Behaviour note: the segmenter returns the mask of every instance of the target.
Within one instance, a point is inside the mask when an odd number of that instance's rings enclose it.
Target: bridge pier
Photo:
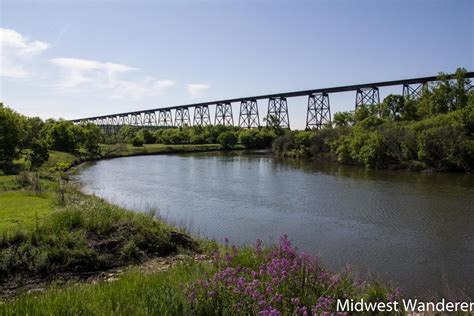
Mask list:
[[[231,103],[217,103],[216,107],[215,118],[215,125],[231,126],[234,124],[233,121],[233,116]]]
[[[421,97],[422,92],[424,87],[426,84],[427,83],[422,83],[418,84],[411,84],[413,85],[408,84],[404,84],[403,87],[403,92],[402,94],[404,98],[412,99],[415,100]]]
[[[175,111],[175,126],[178,127],[186,125],[186,126],[190,126],[190,120],[189,109],[187,108],[177,108]]]
[[[144,126],[156,126],[157,124],[156,112],[152,111],[150,112],[145,112],[144,115]]]
[[[314,129],[312,128],[321,129],[325,123],[331,124],[331,115],[329,97],[328,93],[313,93],[308,98],[308,103],[306,125],[306,129]]]
[[[368,88],[363,88],[357,89],[356,96],[356,100],[355,107],[356,109],[361,106],[371,105],[375,105],[380,103],[380,100],[379,91],[378,87],[372,87]]]
[[[258,110],[258,105],[256,100],[245,100],[241,101],[240,109],[239,122],[239,127],[248,128],[256,127],[260,127],[260,124]]]
[[[194,109],[193,125],[198,126],[202,126],[211,125],[211,120],[210,115],[209,108],[206,104],[206,106],[196,106]]]
[[[270,125],[268,120],[271,116],[275,117],[277,121],[279,126],[283,128],[290,128],[289,117],[287,103],[287,99],[283,97],[278,97],[274,98],[269,98],[267,117],[267,119],[266,126]]]
[[[173,126],[173,123],[171,110],[161,110],[160,112],[159,110],[158,122],[158,126],[163,127],[169,127]]]

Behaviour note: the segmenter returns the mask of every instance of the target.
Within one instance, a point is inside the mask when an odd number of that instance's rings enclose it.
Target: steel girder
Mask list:
[[[193,125],[198,126],[202,126],[211,125],[211,120],[210,115],[209,108],[206,104],[206,106],[197,106],[194,108]]]
[[[361,106],[371,105],[375,105],[380,103],[380,100],[379,91],[378,87],[373,87],[369,88],[362,88],[357,90],[356,95],[356,100],[355,107],[356,109]]]
[[[177,127],[184,126],[190,126],[190,120],[189,109],[187,108],[177,108],[175,112],[175,125],[173,125]]]
[[[318,93],[309,95],[308,99],[308,103],[306,123],[306,129],[314,129],[312,128],[320,129],[326,124],[331,124],[331,113],[330,108],[329,95],[325,93]]]
[[[218,125],[231,126],[234,124],[233,120],[233,116],[231,103],[217,103],[216,107],[215,118],[215,125]]]
[[[258,105],[256,100],[246,100],[241,102],[240,108],[239,123],[239,127],[248,128],[260,127],[260,124],[258,110]]]
[[[268,119],[272,116],[276,118],[279,126],[283,128],[290,128],[289,117],[288,111],[287,102],[286,98],[270,98],[269,101],[268,105],[267,120],[267,127],[269,123]]]

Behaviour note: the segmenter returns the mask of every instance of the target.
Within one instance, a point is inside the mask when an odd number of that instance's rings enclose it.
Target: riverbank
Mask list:
[[[13,315],[90,314],[94,315],[113,314],[121,315],[160,314],[182,315],[194,312],[198,314],[213,314],[217,313],[236,314],[244,310],[253,315],[263,311],[278,310],[285,314],[311,309],[334,310],[336,297],[367,297],[371,300],[391,299],[400,293],[375,283],[358,280],[348,271],[334,273],[323,267],[317,259],[298,253],[284,236],[278,246],[263,247],[259,242],[255,248],[244,247],[238,248],[194,238],[155,217],[151,209],[148,214],[141,214],[112,205],[98,198],[84,194],[60,179],[58,166],[67,167],[81,162],[68,154],[54,153],[40,172],[51,172],[47,178],[39,178],[29,173],[16,176],[0,176],[1,189],[0,202],[10,200],[10,209],[2,209],[0,253],[1,290],[11,298],[0,303],[0,314]],[[154,258],[168,258],[174,263],[145,271],[142,268]],[[252,292],[240,292],[245,284],[253,288]],[[101,278],[107,271],[111,271],[112,277]],[[177,261],[172,261],[176,254],[184,255]],[[125,271],[113,275],[117,269]]]

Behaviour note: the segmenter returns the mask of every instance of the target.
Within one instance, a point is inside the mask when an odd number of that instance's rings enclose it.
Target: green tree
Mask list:
[[[26,148],[30,148],[34,139],[39,137],[43,132],[43,127],[44,129],[45,124],[41,118],[37,117],[26,118],[25,130],[24,141],[24,147]],[[43,134],[41,137],[45,137]]]
[[[266,122],[268,128],[272,129],[277,136],[280,136],[284,134],[284,131],[280,124],[281,123],[279,119],[276,115],[272,115],[268,114],[264,119],[264,122]]]
[[[135,135],[132,139],[132,145],[135,147],[142,147],[144,143],[143,137],[142,139],[139,135]]]
[[[23,145],[24,129],[25,121],[23,117],[14,111],[4,106],[3,103],[0,103],[0,167],[6,169],[10,167],[15,159],[18,158]]]
[[[353,125],[355,120],[354,113],[352,112],[336,112],[334,115],[333,121],[336,127],[348,127]]]
[[[28,153],[27,158],[30,164],[30,169],[33,170],[37,169],[39,167],[45,162],[49,159],[49,152],[48,145],[45,139],[43,138],[34,138],[31,143],[31,152]]]
[[[59,151],[68,152],[74,152],[77,148],[79,141],[83,136],[78,134],[82,131],[78,128],[74,128],[74,124],[68,121],[60,120],[59,121],[52,122],[48,128],[48,136],[52,149]]]
[[[235,133],[231,131],[227,131],[222,133],[218,136],[218,142],[225,148],[233,148],[237,142],[238,139]]]
[[[101,129],[97,125],[93,124],[87,124],[81,126],[83,136],[82,143],[84,147],[88,152],[92,154],[96,154],[99,153],[100,149],[100,145],[99,145],[103,138],[103,133]]]
[[[156,140],[154,135],[150,131],[149,129],[141,129],[139,132],[144,141],[145,144],[151,144],[155,143]]]

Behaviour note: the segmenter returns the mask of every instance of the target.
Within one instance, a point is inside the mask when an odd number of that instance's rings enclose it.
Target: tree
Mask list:
[[[78,144],[78,140],[83,136],[81,135],[77,135],[79,132],[79,130],[74,128],[72,123],[68,121],[61,120],[51,123],[48,129],[48,135],[51,146],[54,150],[73,153],[76,149]]]
[[[139,135],[135,135],[132,139],[132,145],[135,147],[142,147],[144,143],[143,137],[142,139]]]
[[[334,116],[333,121],[336,127],[348,127],[353,125],[355,120],[353,112],[338,112],[334,114]]]
[[[390,94],[384,100],[381,105],[381,107],[380,116],[383,118],[387,118],[391,120],[396,121],[401,120],[402,115],[400,114],[403,110],[404,106],[404,100],[403,96]]]
[[[30,148],[34,139],[40,137],[37,135],[40,135],[43,131],[45,124],[41,118],[37,117],[26,118],[25,130],[24,143],[24,147],[26,148]]]
[[[86,125],[81,126],[82,128],[83,133],[82,131],[83,136],[82,143],[85,149],[90,153],[95,154],[99,153],[100,147],[99,145],[102,139],[103,139],[103,135],[102,131],[99,127],[91,123]]]
[[[233,148],[237,142],[237,137],[234,132],[228,131],[221,133],[218,137],[218,142],[225,148]]]
[[[151,133],[149,129],[143,129],[139,131],[139,133],[143,139],[145,144],[151,144],[155,143],[155,136]]]
[[[22,148],[24,132],[24,118],[13,110],[3,106],[3,103],[0,103],[0,167],[5,169],[11,166],[14,160],[19,157],[19,154]]]
[[[45,139],[35,138],[34,138],[31,143],[31,151],[32,152],[28,153],[27,158],[30,163],[30,170],[34,170],[39,167],[45,162],[49,159],[49,154],[48,145]]]
[[[284,131],[280,124],[281,123],[279,118],[275,115],[271,115],[269,114],[264,118],[264,122],[266,122],[268,128],[272,129],[278,137],[284,134]]]

